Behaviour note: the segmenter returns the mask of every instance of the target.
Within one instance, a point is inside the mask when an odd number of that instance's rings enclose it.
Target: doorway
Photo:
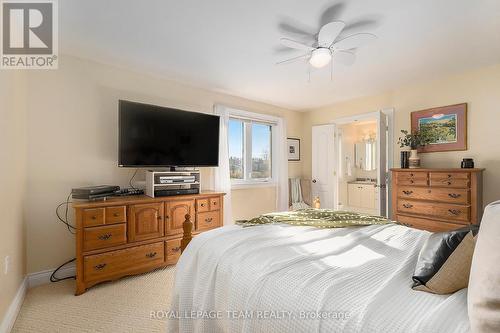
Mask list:
[[[390,190],[387,186],[390,182],[388,168],[392,165],[393,119],[393,109],[373,112],[333,120],[330,124],[312,127],[312,163],[313,195],[319,197],[321,201],[321,207],[337,210],[345,210],[374,215],[388,216],[390,201]]]

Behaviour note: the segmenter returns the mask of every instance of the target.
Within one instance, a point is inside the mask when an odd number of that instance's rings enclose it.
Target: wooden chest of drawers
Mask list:
[[[117,279],[124,276],[146,272],[157,268],[176,263],[181,254],[181,242],[183,231],[182,225],[185,220],[185,215],[189,214],[194,225],[193,235],[208,230],[222,226],[223,220],[223,193],[213,192],[207,192],[196,195],[178,196],[154,198],[143,196],[113,198],[106,201],[92,202],[78,202],[74,204],[77,231],[76,236],[76,259],[77,273],[76,296],[84,293],[86,289],[98,283]]]
[[[457,229],[466,225],[480,223],[483,208],[482,199],[482,169],[391,169],[392,175],[392,219],[416,228],[433,231],[443,231]]]

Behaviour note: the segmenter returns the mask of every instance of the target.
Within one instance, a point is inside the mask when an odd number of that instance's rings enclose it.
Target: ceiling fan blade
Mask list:
[[[346,6],[345,2],[338,2],[334,4],[333,4],[326,8],[325,9],[321,15],[319,21],[319,27],[321,27],[332,21],[336,21],[337,18],[341,17],[343,12],[344,12]]]
[[[329,48],[334,42],[345,26],[345,23],[341,21],[333,21],[323,26],[320,30],[318,36],[318,45],[321,47],[325,47]]]
[[[300,50],[311,51],[315,49],[312,47],[293,40],[286,38],[281,38],[280,40],[282,44],[283,45],[291,48]]]
[[[291,22],[281,22],[279,25],[279,29],[286,35],[293,35],[309,41],[314,42],[315,40],[315,36],[314,38],[315,33],[311,28],[303,26],[301,23],[287,19],[286,20]]]
[[[360,47],[361,46],[377,38],[374,34],[368,33],[358,33],[344,38],[336,42],[331,46],[335,50],[347,50]]]
[[[341,50],[337,50],[333,52],[333,57],[334,61],[338,61],[340,63],[348,66],[352,65],[355,61],[356,57],[354,53],[349,51]]]
[[[280,65],[287,64],[300,60],[309,58],[310,57],[310,53],[306,53],[308,54],[305,54],[295,57],[285,60],[281,61],[276,63],[276,65]]]

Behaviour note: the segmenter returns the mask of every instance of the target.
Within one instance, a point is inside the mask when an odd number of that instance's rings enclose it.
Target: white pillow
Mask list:
[[[477,239],[472,262],[468,291],[468,311],[472,332],[500,332],[500,201],[496,201],[488,205],[485,209]]]

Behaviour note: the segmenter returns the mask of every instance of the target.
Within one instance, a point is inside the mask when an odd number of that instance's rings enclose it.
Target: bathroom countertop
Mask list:
[[[369,185],[375,185],[376,183],[377,182],[366,180],[358,180],[356,181],[349,181],[348,184],[352,184]]]

